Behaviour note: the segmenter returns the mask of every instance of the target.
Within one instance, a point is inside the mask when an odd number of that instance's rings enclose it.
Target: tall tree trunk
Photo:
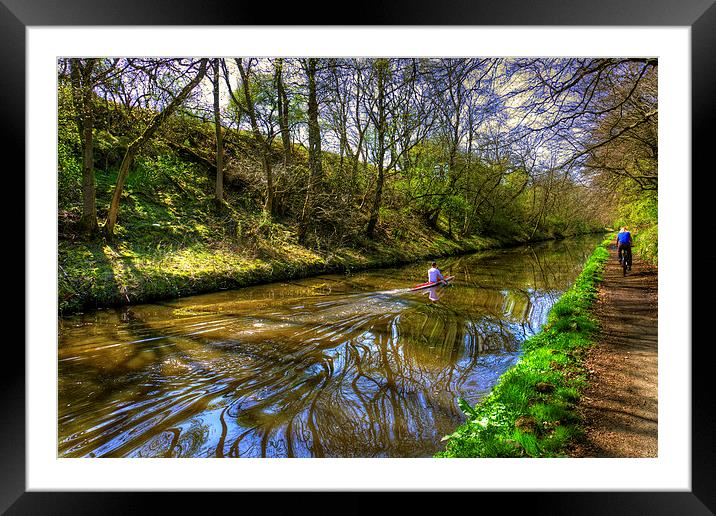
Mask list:
[[[339,177],[343,177],[346,154],[350,155],[350,150],[348,142],[347,131],[348,116],[347,111],[347,100],[345,95],[341,95],[341,83],[338,71],[336,67],[336,62],[332,61],[331,68],[334,80],[334,91],[338,107],[338,126],[337,130],[339,134]]]
[[[467,159],[467,170],[465,186],[465,198],[467,197],[467,193],[470,188],[470,184],[472,169],[471,165],[472,163],[472,151],[474,132],[474,118],[472,109],[470,106],[468,113],[468,136]],[[472,222],[469,214],[469,210],[465,207],[463,226],[461,232],[461,236],[467,236],[470,231]]]
[[[165,108],[164,110],[155,115],[140,136],[130,143],[120,166],[106,222],[104,226],[105,235],[108,239],[112,239],[114,234],[114,229],[118,214],[120,201],[123,188],[129,173],[130,168],[137,154],[146,142],[151,138],[161,125],[176,109],[186,98],[189,94],[201,81],[205,75],[208,59],[204,57],[201,61],[198,73]]]
[[[261,152],[262,156],[262,163],[267,185],[264,205],[263,210],[266,215],[273,216],[274,204],[274,196],[273,173],[271,165],[271,149],[270,144],[260,131],[254,105],[254,100],[251,94],[248,70],[243,68],[243,58],[237,58],[236,62],[242,81],[242,89],[251,125],[255,149]]]
[[[539,212],[536,218],[535,226],[533,228],[529,238],[530,240],[533,239],[536,232],[545,213],[549,198],[550,193],[552,188],[553,176],[553,172],[549,171],[545,187],[544,188],[543,198]]]
[[[378,221],[379,213],[381,202],[384,179],[384,172],[382,163],[378,163],[378,167],[376,185],[376,189],[368,223],[366,231],[367,236],[371,239],[374,235],[374,231]]]
[[[220,89],[219,74],[219,59],[213,59],[213,71],[214,75],[213,80],[214,112],[216,139],[216,174],[215,199],[219,204],[223,199],[223,148],[222,131],[219,104]]]
[[[315,193],[319,189],[323,179],[323,175],[321,157],[321,146],[320,127],[318,121],[318,107],[315,76],[316,74],[316,59],[308,58],[306,65],[308,84],[308,115],[309,161],[309,179],[299,227],[299,240],[303,241],[313,214],[313,206]]]
[[[99,231],[96,206],[96,192],[94,168],[93,143],[93,126],[94,120],[93,97],[93,86],[92,75],[97,59],[84,59],[71,59],[71,68],[72,96],[75,109],[78,131],[83,149],[82,185],[83,201],[83,210],[79,225],[82,232],[91,237]]]
[[[289,106],[288,99],[283,78],[283,59],[279,58],[276,62],[276,69],[275,73],[277,93],[277,104],[279,115],[279,124],[283,146],[284,160],[284,166],[288,166],[291,161],[291,153],[292,147],[290,138],[289,123]]]
[[[349,192],[353,197],[356,186],[359,170],[360,160],[360,156],[363,151],[365,133],[367,129],[367,124],[361,127],[360,122],[361,118],[360,101],[360,92],[362,88],[361,77],[360,71],[356,71],[355,77],[356,83],[356,96],[354,118],[358,135],[358,140],[355,153],[353,157],[353,166],[351,171],[350,186]],[[360,205],[362,210],[365,195]],[[364,152],[364,162],[367,162],[367,160]]]
[[[385,148],[386,126],[385,85],[385,77],[387,70],[387,62],[380,60],[376,63],[377,67],[377,81],[378,97],[377,101],[378,117],[377,138],[378,144],[376,190],[365,235],[372,239],[374,231],[378,221],[380,208],[382,200],[382,194],[384,179],[384,170]]]

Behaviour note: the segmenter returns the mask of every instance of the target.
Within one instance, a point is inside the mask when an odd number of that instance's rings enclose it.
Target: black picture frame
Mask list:
[[[691,28],[692,112],[692,170],[699,171],[699,189],[692,188],[692,240],[706,233],[708,193],[714,191],[704,183],[713,177],[710,153],[714,106],[712,91],[716,85],[716,7],[713,0],[571,0],[472,2],[465,0],[441,3],[422,1],[364,2],[350,14],[351,25],[421,25],[686,26]],[[263,3],[233,4],[211,0],[192,2],[186,0],[124,1],[95,0],[0,0],[0,47],[4,68],[0,78],[4,154],[19,157],[16,169],[24,169],[25,125],[26,26],[121,25],[343,25],[347,19],[319,21],[321,16],[338,14],[335,3],[321,2],[283,12],[269,12]],[[448,502],[446,508],[454,511],[457,500],[487,508],[493,503],[538,514],[714,514],[716,510],[714,425],[716,420],[708,371],[714,358],[708,337],[699,340],[691,333],[692,385],[692,490],[687,492],[655,491],[625,492],[545,492],[473,493],[470,497],[442,494]],[[25,485],[25,352],[16,343],[9,359],[13,366],[6,368],[0,378],[3,413],[0,417],[0,510],[12,514],[118,514],[153,512],[190,512],[207,509],[208,496],[194,493],[54,492],[27,492]],[[316,507],[316,493],[279,493],[212,493],[210,505],[220,507],[229,497],[240,496],[247,504],[269,500],[267,512],[293,512],[300,507]],[[323,493],[327,497],[341,496],[340,512],[358,513],[376,509],[363,492]],[[697,303],[697,290],[692,288],[692,299],[683,301],[692,305],[692,321],[708,320],[707,305]],[[395,497],[395,502],[425,504],[425,497],[437,493],[412,493]],[[692,263],[711,271],[714,259],[698,260],[693,253]],[[333,503],[317,502],[329,510]],[[17,189],[27,196],[23,182]],[[25,277],[33,273],[25,267]]]

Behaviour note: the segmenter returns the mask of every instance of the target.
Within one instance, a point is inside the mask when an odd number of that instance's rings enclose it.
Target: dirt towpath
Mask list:
[[[601,329],[597,343],[587,352],[586,364],[590,386],[584,391],[578,407],[585,423],[586,436],[570,450],[570,457],[657,457],[658,449],[657,418],[657,391],[658,269],[634,258],[632,270],[624,278],[615,250],[611,250],[611,256],[606,266],[594,312],[599,321]]]

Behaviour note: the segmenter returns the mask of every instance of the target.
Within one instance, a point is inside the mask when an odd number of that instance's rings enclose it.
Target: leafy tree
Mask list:
[[[187,97],[192,90],[200,83],[206,73],[208,59],[204,58],[197,62],[191,62],[187,68],[187,73],[198,64],[198,71],[169,102],[163,109],[155,114],[140,135],[130,143],[120,166],[106,222],[104,226],[104,231],[107,238],[113,238],[115,226],[117,219],[122,191],[131,167],[137,154],[152,137],[163,123],[178,107]]]

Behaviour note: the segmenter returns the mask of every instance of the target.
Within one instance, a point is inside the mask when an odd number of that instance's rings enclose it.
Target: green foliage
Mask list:
[[[57,165],[58,193],[58,206],[60,210],[72,210],[74,206],[81,202],[82,188],[82,154],[77,125],[73,116],[74,112],[71,104],[70,89],[62,86],[58,91],[58,161]]]
[[[66,140],[60,140],[58,143],[58,166],[57,170],[58,186],[58,206],[60,210],[70,210],[72,207],[81,203],[82,187],[82,160],[74,149],[72,144]]]
[[[405,160],[406,164],[395,182],[395,189],[417,213],[428,214],[440,209],[440,226],[444,229],[448,221],[459,222],[463,234],[481,234],[524,241],[531,239],[543,239],[568,236],[602,229],[601,225],[586,208],[585,190],[571,181],[549,182],[534,178],[527,171],[512,164],[506,159],[494,160],[485,156],[468,155],[464,150],[458,150],[455,156],[448,156],[449,142],[439,135],[414,147]]]
[[[119,137],[104,129],[95,130],[93,138],[94,142],[95,163],[102,164],[106,168],[110,167],[119,168],[125,151],[129,142],[127,137]]]
[[[444,210],[447,215],[451,216],[455,219],[458,218],[463,217],[465,213],[469,208],[470,206],[463,196],[457,195],[449,195],[445,197],[444,206]]]
[[[604,265],[609,255],[606,247],[610,242],[609,238],[596,248],[576,281],[552,308],[547,323],[540,333],[527,340],[523,345],[524,354],[516,366],[506,372],[489,395],[473,408],[460,399],[458,403],[468,420],[451,434],[442,439],[447,442],[445,451],[438,453],[436,457],[551,457],[564,456],[566,446],[580,433],[579,420],[574,408],[584,384],[584,372],[579,357],[579,351],[591,345],[591,337],[597,326],[589,313],[596,296],[596,283],[600,281]]]
[[[642,259],[654,264],[658,264],[658,197],[656,192],[650,191],[637,191],[625,196],[625,200],[619,211],[619,217],[615,222],[615,226],[619,227],[624,226],[628,227],[632,233],[634,241],[633,252]]]
[[[635,235],[635,253],[641,258],[653,264],[658,264],[658,225],[654,224],[642,230]]]
[[[147,156],[141,156],[136,158],[134,168],[127,178],[127,187],[147,193],[151,191],[155,192],[159,189],[166,187],[174,181],[183,184],[187,182],[186,180],[189,176],[191,179],[190,183],[197,181],[201,184],[201,179],[195,174],[193,166],[173,155],[160,155],[155,157]],[[204,186],[208,186],[208,182],[204,181]]]

